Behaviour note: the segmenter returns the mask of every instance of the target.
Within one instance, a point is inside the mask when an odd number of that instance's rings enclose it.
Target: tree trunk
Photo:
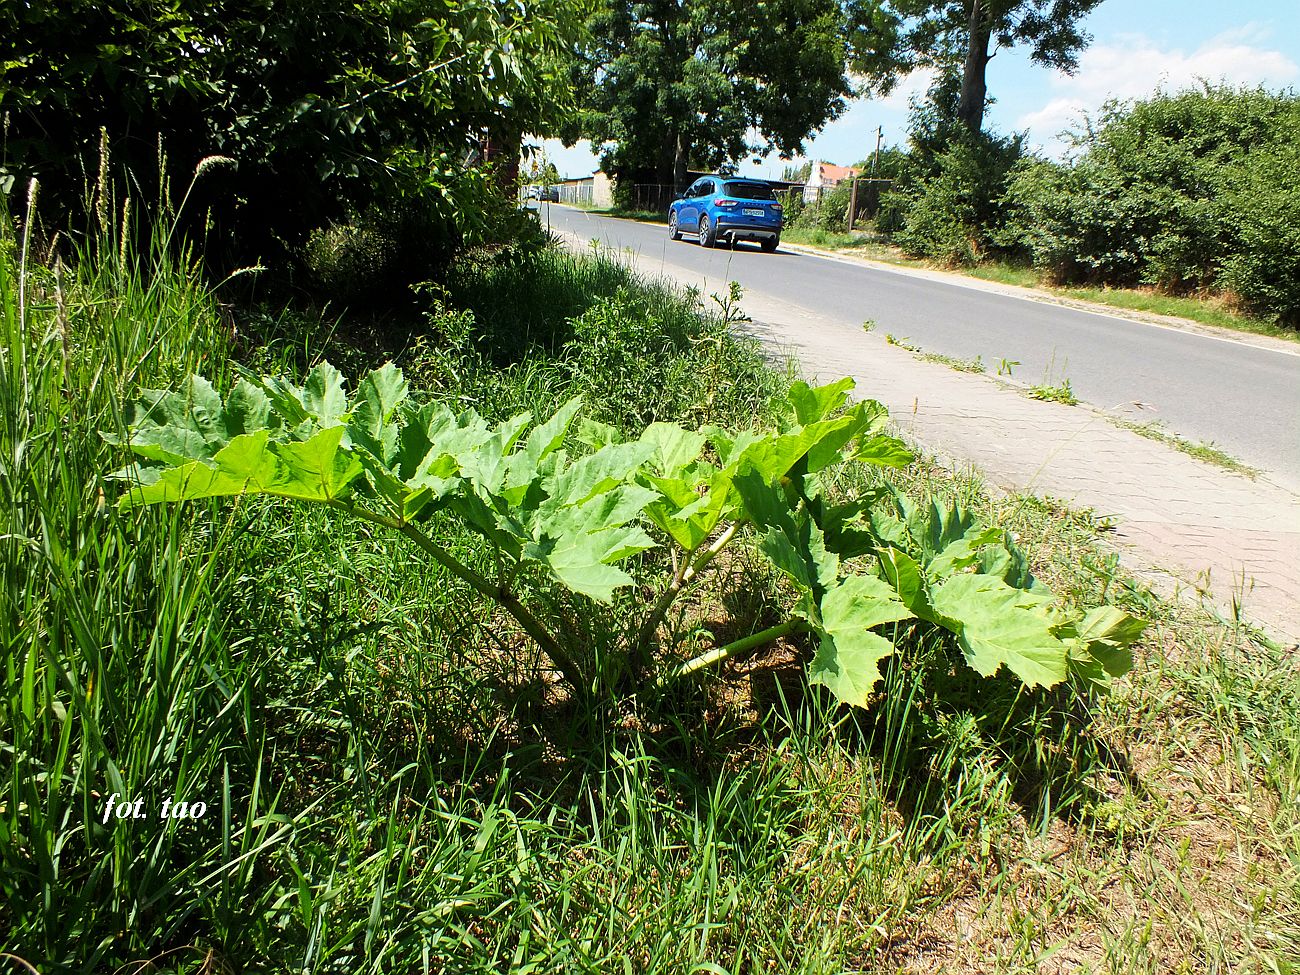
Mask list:
[[[958,119],[972,135],[978,135],[982,130],[987,95],[986,70],[990,59],[989,48],[991,33],[991,19],[984,0],[971,0],[968,34],[968,48],[964,66],[958,114]]]

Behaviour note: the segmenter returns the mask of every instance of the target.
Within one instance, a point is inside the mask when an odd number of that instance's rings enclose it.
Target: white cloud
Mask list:
[[[1084,113],[1096,112],[1109,98],[1125,99],[1145,97],[1162,88],[1173,90],[1196,84],[1198,79],[1241,85],[1287,86],[1300,78],[1300,66],[1283,53],[1263,47],[1268,34],[1257,25],[1248,23],[1211,39],[1194,51],[1164,50],[1144,35],[1128,35],[1108,44],[1096,44],[1082,52],[1078,71],[1072,76],[1057,74],[1049,82],[1055,94],[1041,109],[1020,115],[1015,124],[1017,130],[1029,129],[1031,142],[1039,143],[1049,154],[1061,155],[1067,144],[1058,137],[1062,131],[1076,127]]]

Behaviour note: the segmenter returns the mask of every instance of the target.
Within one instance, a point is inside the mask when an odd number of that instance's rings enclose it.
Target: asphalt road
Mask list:
[[[1300,491],[1300,349],[1272,348],[1197,332],[1171,328],[789,250],[764,255],[753,245],[711,250],[699,247],[692,236],[671,243],[665,228],[597,215],[565,207],[547,207],[541,217],[557,230],[633,251],[671,277],[740,283],[748,294],[767,296],[846,323],[876,322],[876,332],[890,333],[923,350],[964,359],[979,357],[992,373],[1003,360],[1014,362],[1013,377],[1028,384],[1069,380],[1077,398],[1135,422],[1159,421],[1167,430],[1192,441],[1212,443],[1247,465],[1273,474],[1279,483]]]

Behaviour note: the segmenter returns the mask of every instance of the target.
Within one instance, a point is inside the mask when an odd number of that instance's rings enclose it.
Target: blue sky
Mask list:
[[[1033,65],[1024,49],[1002,50],[991,62],[988,75],[989,93],[997,102],[989,109],[988,124],[1002,131],[1029,131],[1029,142],[1051,155],[1062,155],[1066,145],[1056,137],[1085,111],[1095,111],[1109,98],[1144,97],[1163,85],[1173,90],[1193,83],[1199,77],[1236,84],[1263,84],[1271,88],[1300,87],[1300,36],[1297,0],[1248,0],[1231,4],[1215,0],[1106,0],[1083,22],[1094,41],[1080,56],[1080,68],[1072,77]],[[909,96],[924,93],[929,79],[912,75],[888,99],[854,100],[845,114],[807,141],[805,156],[847,165],[866,156],[875,145],[875,127],[883,125],[885,145],[904,142]],[[586,143],[567,149],[552,139],[544,147],[563,175],[587,175],[598,165]],[[747,161],[741,168],[744,174],[778,178],[786,162],[772,154],[757,165]]]

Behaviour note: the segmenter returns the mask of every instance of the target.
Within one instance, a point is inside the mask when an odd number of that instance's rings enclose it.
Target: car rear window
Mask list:
[[[770,186],[760,183],[732,181],[724,183],[724,192],[728,197],[746,200],[772,200],[774,197]]]

